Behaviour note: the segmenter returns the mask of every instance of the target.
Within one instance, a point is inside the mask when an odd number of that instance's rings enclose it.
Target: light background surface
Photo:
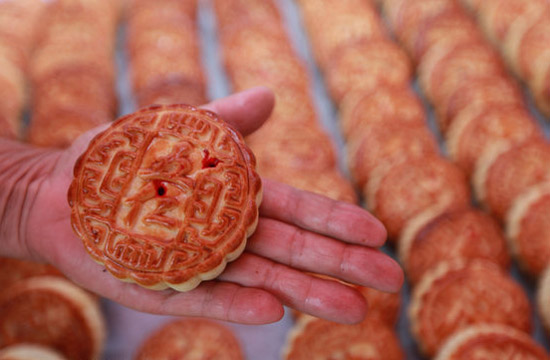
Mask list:
[[[146,314],[126,308],[111,301],[103,300],[103,306],[108,325],[108,339],[104,360],[126,360],[133,359],[135,353],[146,337],[163,324],[175,317]],[[342,151],[343,143],[337,123],[338,119],[336,110],[325,89],[322,76],[314,63],[306,36],[304,32],[298,10],[292,0],[278,0],[280,8],[285,17],[288,30],[296,50],[306,63],[313,82],[311,88],[319,114],[320,120],[327,131],[333,136],[341,159],[342,170],[346,173]],[[235,331],[243,347],[247,360],[281,360],[281,352],[284,346],[287,334],[293,325],[293,320],[288,309],[283,319],[273,324],[260,326],[243,325],[224,323]],[[219,98],[230,94],[231,90],[224,72],[220,64],[215,22],[208,0],[202,1],[199,19],[204,64],[209,84],[209,95],[211,99]],[[119,73],[118,87],[120,100],[120,115],[127,114],[135,109],[129,85],[127,63],[124,52],[124,28],[119,33],[119,44],[117,54]],[[418,360],[423,359],[418,353],[416,346],[410,335],[406,311],[409,300],[409,289],[406,284],[403,290],[403,306],[396,330],[409,360]],[[511,271],[513,276],[523,285],[529,297],[533,301],[535,284],[520,274],[514,266]],[[549,350],[550,344],[542,329],[539,318],[533,313],[535,338]],[[530,106],[547,136],[550,132],[550,125]],[[429,114],[429,125],[441,141],[430,107],[426,104]]]

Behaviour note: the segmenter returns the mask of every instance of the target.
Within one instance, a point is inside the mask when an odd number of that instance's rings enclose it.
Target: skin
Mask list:
[[[216,280],[204,282],[191,292],[181,293],[172,290],[154,291],[117,280],[91,259],[72,230],[70,222],[70,210],[67,200],[67,190],[73,177],[72,173],[75,162],[93,137],[109,126],[105,125],[80,136],[67,150],[47,150],[8,140],[0,140],[0,255],[10,257],[51,263],[82,287],[131,308],[150,313],[173,315],[200,316],[241,323],[260,324],[278,321],[283,315],[283,304],[319,317],[343,323],[357,323],[365,317],[367,310],[365,300],[359,292],[340,283],[309,276],[306,271],[329,275],[349,282],[390,292],[399,291],[403,281],[403,271],[396,262],[378,250],[385,240],[386,231],[382,224],[369,213],[354,205],[335,201],[279,183],[263,179],[264,194],[257,231],[249,240],[245,251],[239,259],[229,264],[226,269]],[[215,112],[245,135],[259,128],[269,115],[274,105],[274,95],[267,88],[255,88],[213,102],[203,107]]]

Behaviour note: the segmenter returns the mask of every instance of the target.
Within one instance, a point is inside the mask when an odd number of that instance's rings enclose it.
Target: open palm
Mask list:
[[[48,170],[33,183],[37,188],[31,205],[22,217],[22,237],[27,257],[52,263],[81,286],[124,305],[146,312],[176,315],[204,316],[236,322],[257,324],[277,321],[283,314],[283,304],[311,314],[336,321],[348,323],[360,321],[367,311],[365,300],[359,292],[340,283],[311,276],[308,271],[332,276],[345,281],[386,291],[398,291],[404,279],[401,270],[393,260],[376,249],[384,243],[386,234],[384,227],[367,212],[356,206],[334,201],[327,198],[264,179],[264,198],[260,210],[260,218],[256,232],[249,240],[245,251],[239,259],[229,264],[226,269],[216,280],[204,282],[190,292],[180,293],[173,290],[155,291],[117,280],[89,257],[80,241],[73,233],[70,222],[70,209],[67,202],[67,190],[72,180],[75,161],[86,148],[89,142],[104,127],[87,132],[65,151],[43,153],[35,166]],[[257,88],[210,103],[206,106],[246,135],[258,128],[268,116],[273,106],[273,96],[268,89]]]

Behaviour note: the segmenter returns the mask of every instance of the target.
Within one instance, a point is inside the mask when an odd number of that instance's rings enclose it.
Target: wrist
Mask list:
[[[59,152],[50,150],[37,148],[14,141],[0,139],[0,256],[39,260],[37,256],[28,245],[27,234],[29,217],[35,200],[42,183],[51,172],[56,162]]]

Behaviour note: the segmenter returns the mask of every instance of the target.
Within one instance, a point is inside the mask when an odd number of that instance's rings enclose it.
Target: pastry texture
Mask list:
[[[447,131],[447,144],[450,155],[457,164],[469,175],[473,172],[476,161],[481,154],[496,143],[505,141],[512,144],[518,144],[532,138],[540,138],[540,131],[533,119],[525,108],[513,105],[473,108],[457,117]]]
[[[0,350],[0,360],[65,360],[67,359],[55,351],[51,349],[46,347],[33,344],[20,344],[18,345],[12,345]]]
[[[0,348],[15,344],[28,343],[33,343],[49,347],[57,351],[70,360],[94,360],[100,358],[105,338],[105,327],[104,320],[97,301],[86,292],[70,282],[58,277],[41,276],[28,279],[19,282],[0,294]]]
[[[332,97],[337,103],[341,102],[345,95],[353,90],[371,91],[376,89],[379,85],[385,84],[404,87],[409,84],[412,76],[412,71],[409,58],[399,46],[387,39],[381,39],[358,43],[341,48],[339,52],[333,56],[327,66],[327,85]]]
[[[211,112],[184,105],[166,105],[147,108],[119,119],[107,130],[94,138],[75,166],[74,179],[69,191],[73,228],[94,260],[102,264],[117,278],[157,290],[169,287],[185,292],[197,286],[201,281],[214,278],[224,269],[226,262],[236,259],[244,250],[246,239],[255,230],[261,196],[261,182],[255,171],[254,157],[237,132]]]
[[[454,333],[472,324],[489,323],[504,324],[525,332],[529,333],[531,329],[531,310],[529,300],[519,284],[515,283],[505,272],[494,263],[481,260],[469,261],[460,260],[451,262],[444,262],[425,274],[421,281],[415,288],[409,310],[413,336],[416,338],[423,353],[432,357],[441,347],[446,339]]]
[[[506,270],[510,262],[506,241],[497,222],[487,215],[480,211],[469,208],[446,212],[442,212],[440,208],[435,207],[425,212],[409,222],[399,242],[399,253],[401,262],[405,269],[409,281],[413,284],[418,283],[424,274],[441,262],[456,259],[483,259],[492,261]]]
[[[139,107],[155,104],[162,104],[183,103],[197,105],[206,103],[206,85],[200,58],[199,38],[196,21],[197,15],[197,0],[158,0],[154,1],[140,0],[131,0],[128,10],[127,43],[129,58],[130,77],[136,101]]]
[[[507,76],[495,76],[497,77],[480,78],[460,84],[452,93],[446,101],[437,105],[437,120],[442,131],[445,132],[450,128],[454,120],[459,118],[462,113],[470,112],[472,108],[482,108],[487,109],[508,106],[515,106],[520,107],[525,106],[525,104],[521,90],[517,83]]]
[[[189,318],[187,319],[177,320],[170,322],[159,329],[149,336],[141,346],[135,357],[136,360],[161,360],[184,359],[205,359],[228,360],[245,360],[240,345],[235,335],[230,329],[216,322],[199,318]]]
[[[540,360],[548,360],[549,358],[543,347],[538,344],[530,337],[526,334],[511,327],[500,325],[477,324],[459,331],[449,338],[434,360],[470,360],[503,359]]]
[[[20,281],[31,277],[48,275],[49,276],[62,276],[62,274],[55,268],[51,265],[9,258],[0,257],[0,288],[4,289]]]
[[[404,359],[404,354],[394,331],[386,324],[379,319],[374,317],[356,325],[350,325],[340,324],[304,315],[290,332],[283,354],[283,360],[320,359],[325,360],[342,358],[347,359],[372,360],[399,360]]]
[[[474,187],[478,198],[497,218],[504,220],[514,201],[526,191],[534,185],[550,182],[550,145],[540,137],[520,143],[496,143],[492,146],[487,148],[478,161],[474,175]]]
[[[436,205],[440,205],[449,208],[466,207],[470,202],[470,193],[465,176],[457,167],[438,156],[431,156],[420,159],[413,159],[397,164],[381,174],[372,176],[367,185],[367,202],[369,206],[386,227],[390,238],[396,241],[407,221],[428,208]]]
[[[340,115],[340,124],[342,132],[348,141],[362,137],[363,131],[373,125],[379,123],[386,124],[389,120],[393,120],[408,127],[413,126],[426,126],[426,115],[422,104],[419,99],[411,89],[401,86],[391,86],[380,84],[377,88],[371,91],[366,91],[362,90],[349,92],[339,105]]]
[[[386,123],[375,123],[363,130],[361,134],[357,139],[348,142],[347,147],[347,158],[349,167],[354,179],[360,188],[364,186],[372,175],[373,170],[381,166],[390,167],[403,162],[413,159],[420,159],[431,156],[437,155],[439,150],[434,136],[424,125],[418,126],[410,126],[400,123],[399,119],[387,119]]]

